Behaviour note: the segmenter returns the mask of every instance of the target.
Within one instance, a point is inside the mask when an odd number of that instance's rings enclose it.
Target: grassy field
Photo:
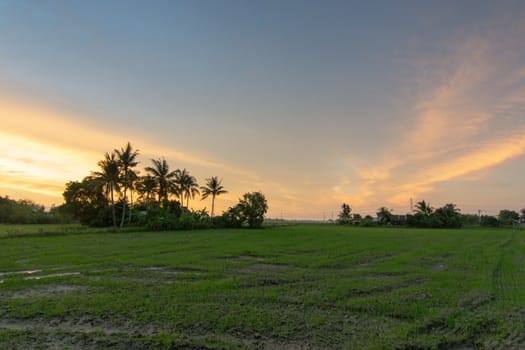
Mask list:
[[[525,347],[525,232],[517,230],[435,230],[360,228],[316,225],[300,225],[259,230],[227,230],[121,233],[103,232],[74,234],[72,229],[57,235],[38,235],[38,230],[32,234],[0,235],[0,348],[142,349],[147,348],[236,348],[299,349],[322,348],[375,349],[504,349]]]

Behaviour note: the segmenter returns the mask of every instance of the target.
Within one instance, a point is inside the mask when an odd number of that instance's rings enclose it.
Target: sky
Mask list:
[[[79,181],[96,169],[105,152],[131,144],[140,151],[140,168],[150,165],[152,158],[165,157],[173,170],[185,168],[203,185],[206,177],[218,176],[229,193],[217,198],[216,211],[234,205],[244,192],[262,191],[269,202],[269,217],[295,219],[326,219],[336,217],[342,203],[348,203],[356,213],[373,214],[383,205],[400,215],[409,212],[411,204],[424,199],[435,207],[454,202],[464,213],[496,214],[500,209],[519,210],[525,206],[525,39],[525,2],[466,0],[435,1],[235,0],[127,1],[0,0],[0,195],[33,200],[47,206],[62,204],[62,193],[68,181]],[[194,199],[189,206],[198,209],[212,207],[209,200]]]

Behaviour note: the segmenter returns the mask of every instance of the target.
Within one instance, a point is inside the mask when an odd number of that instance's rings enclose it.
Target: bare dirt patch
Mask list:
[[[290,265],[278,264],[269,264],[257,263],[252,265],[251,265],[238,270],[239,273],[247,274],[258,273],[275,274],[279,274],[288,273],[296,269]]]
[[[83,286],[63,285],[46,285],[46,286],[13,292],[9,297],[16,298],[21,298],[42,297],[75,293],[83,293],[87,292],[87,287]]]
[[[60,277],[69,276],[73,276],[80,275],[81,273],[77,271],[72,271],[70,272],[53,273],[49,274],[41,275],[30,276],[23,278],[26,280],[38,280],[46,278]]]
[[[0,272],[0,277],[6,276],[19,275],[30,275],[34,274],[39,273],[43,270],[40,269],[36,269],[32,270],[26,270],[14,271]]]
[[[351,296],[356,297],[368,296],[373,295],[391,292],[392,291],[398,289],[406,288],[415,285],[423,284],[429,280],[428,278],[415,278],[394,283],[382,286],[364,290],[360,289],[350,289]]]
[[[441,272],[446,270],[446,265],[443,263],[437,263],[430,266],[429,269],[436,272]]]
[[[125,333],[124,329],[115,328],[105,324],[98,324],[85,320],[70,321],[48,320],[22,320],[4,319],[0,321],[0,329],[4,329],[20,331],[30,331],[37,330],[52,333],[60,332],[71,333],[100,333],[110,335],[120,333]]]
[[[243,255],[233,256],[226,257],[226,259],[237,261],[253,261],[262,262],[266,260],[267,258],[268,257],[254,255],[246,254]]]
[[[142,268],[142,271],[158,273],[171,275],[186,274],[197,274],[202,273],[202,271],[197,269],[187,268],[175,268],[164,266],[148,266],[150,267],[146,267]]]
[[[375,272],[368,274],[367,274],[363,277],[368,278],[379,278],[377,279],[390,278],[397,277],[406,275],[409,273],[400,271],[398,272],[392,271],[390,272]]]

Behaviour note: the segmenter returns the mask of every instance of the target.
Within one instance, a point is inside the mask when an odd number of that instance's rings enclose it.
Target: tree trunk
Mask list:
[[[133,189],[130,189],[131,202],[130,204],[129,213],[128,224],[131,224],[132,213],[133,201]]]
[[[112,209],[112,213],[113,225],[116,229],[117,226],[116,217],[115,207],[114,198],[113,184],[111,182],[110,187],[111,197]]]
[[[120,225],[121,229],[124,225],[125,216],[126,208],[126,184],[124,188],[123,206],[122,215]]]
[[[214,204],[215,196],[213,193],[212,198],[212,205],[211,214],[211,218],[213,218],[214,214]]]

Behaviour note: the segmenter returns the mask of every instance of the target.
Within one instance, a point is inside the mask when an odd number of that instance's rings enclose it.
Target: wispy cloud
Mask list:
[[[353,180],[357,187],[345,192],[340,190],[349,180],[344,178],[335,189],[335,198],[343,194],[356,203],[382,203],[405,208],[409,198],[421,198],[432,193],[438,184],[451,180],[474,178],[475,174],[498,165],[508,160],[525,154],[525,70],[524,63],[504,64],[499,63],[504,52],[487,40],[475,38],[458,47],[454,56],[445,58],[433,76],[433,82],[414,104],[414,116],[405,133],[400,135],[397,143],[385,151],[383,160],[374,159],[374,164],[353,170],[359,175]]]

